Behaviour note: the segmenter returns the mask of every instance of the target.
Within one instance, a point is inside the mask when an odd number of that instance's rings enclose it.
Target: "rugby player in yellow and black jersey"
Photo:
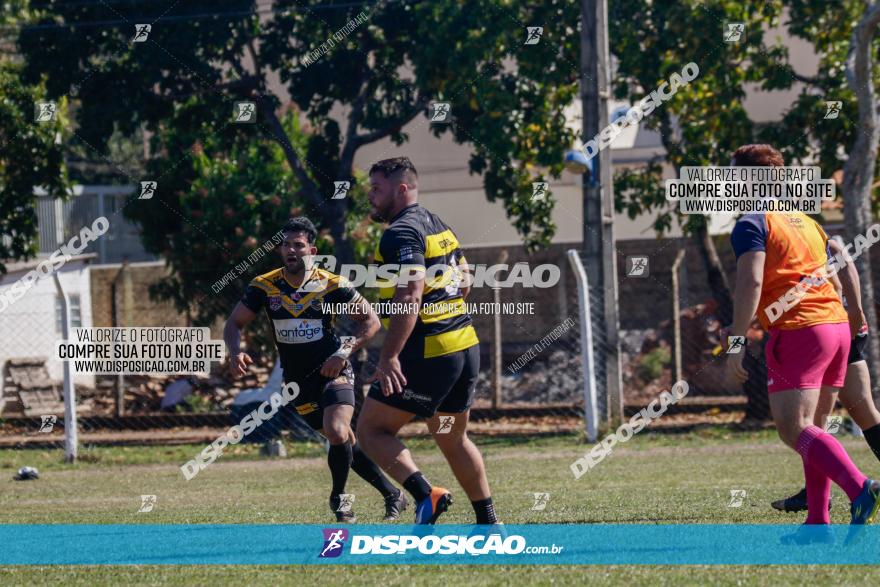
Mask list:
[[[376,488],[385,498],[385,521],[396,520],[407,505],[406,497],[360,449],[351,426],[355,406],[354,377],[348,358],[380,329],[379,319],[364,298],[342,277],[312,266],[317,232],[310,219],[300,217],[289,220],[283,229],[283,239],[279,248],[285,266],[253,279],[227,321],[224,336],[232,363],[233,376],[241,377],[253,360],[240,349],[240,332],[263,309],[272,324],[285,382],[296,382],[301,390],[292,406],[312,428],[322,433],[329,440],[328,463],[332,479],[330,505],[339,522],[353,522],[357,519],[350,507],[340,507],[350,468]],[[354,341],[343,344],[334,329],[334,316],[323,311],[332,307],[349,307],[349,317],[358,322]]]
[[[441,219],[418,204],[418,173],[409,158],[401,157],[377,162],[371,167],[369,198],[373,220],[388,223],[376,255],[376,263],[398,266],[397,283],[379,290],[387,309],[382,312],[388,331],[363,409],[358,435],[366,453],[414,496],[416,504],[416,523],[433,524],[452,502],[450,492],[440,487],[432,487],[416,466],[410,453],[397,437],[399,429],[418,415],[427,419],[430,431],[472,504],[478,524],[497,524],[482,455],[467,435],[466,429],[479,371],[479,342],[464,302],[468,288],[462,287],[461,280],[467,265],[455,234]]]

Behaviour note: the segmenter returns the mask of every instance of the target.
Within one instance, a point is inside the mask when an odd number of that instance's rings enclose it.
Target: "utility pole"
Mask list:
[[[592,160],[588,173],[584,174],[583,189],[583,257],[588,275],[594,331],[594,353],[597,370],[598,406],[600,418],[613,422],[621,422],[623,415],[622,387],[620,362],[616,256],[613,232],[613,190],[611,168],[611,147],[598,152]],[[582,141],[585,145],[609,123],[608,106],[610,79],[610,61],[607,30],[607,0],[581,0],[581,19],[580,89],[582,105]]]

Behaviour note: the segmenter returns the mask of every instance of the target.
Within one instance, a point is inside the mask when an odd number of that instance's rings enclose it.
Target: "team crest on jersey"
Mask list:
[[[275,311],[279,310],[282,306],[282,301],[281,297],[277,296],[269,296],[268,301],[269,307],[271,311]]]
[[[310,305],[313,310],[320,311],[322,310],[323,299],[321,298],[315,298],[310,301]]]

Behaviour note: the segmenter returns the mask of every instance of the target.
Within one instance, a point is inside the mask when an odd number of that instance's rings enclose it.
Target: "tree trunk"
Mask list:
[[[354,263],[354,251],[346,231],[346,224],[347,212],[345,204],[347,200],[328,200],[322,209],[324,218],[324,223],[329,229],[334,242],[334,251],[337,263],[337,269],[344,264],[350,264]]]
[[[708,224],[704,221],[692,234],[692,238],[697,246],[706,271],[707,281],[713,296],[718,305],[717,315],[723,327],[729,325],[733,319],[733,309],[732,298],[727,277],[708,229]]]
[[[849,157],[844,167],[843,196],[847,240],[852,242],[856,234],[865,233],[871,221],[871,193],[880,138],[880,128],[878,124],[878,106],[875,100],[872,75],[873,63],[872,44],[880,18],[880,1],[871,5],[853,31],[846,66],[847,81],[857,97],[858,109],[858,121],[856,139],[849,153]],[[859,275],[864,312],[871,332],[877,333],[877,325],[870,257],[867,251],[857,259],[855,263]],[[869,337],[867,362],[872,384],[876,385],[880,371],[880,353],[875,336]]]
[[[692,219],[688,224],[692,238],[698,249],[706,271],[707,281],[711,292],[718,305],[717,314],[723,326],[729,325],[733,318],[733,309],[732,298],[727,277],[708,229],[709,218],[705,216],[702,220]],[[660,116],[660,122],[662,142],[667,155],[667,160],[676,170],[676,177],[684,159],[680,150],[679,143],[674,140],[674,131],[669,113],[663,112]]]

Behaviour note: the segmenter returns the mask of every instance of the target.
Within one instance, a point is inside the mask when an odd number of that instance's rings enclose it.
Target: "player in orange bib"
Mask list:
[[[730,237],[737,257],[737,269],[732,336],[744,336],[755,313],[770,337],[765,350],[770,407],[781,439],[802,456],[808,501],[807,524],[829,524],[828,505],[831,481],[837,483],[851,500],[851,524],[856,527],[873,521],[880,503],[880,483],[867,478],[855,465],[837,439],[813,423],[821,391],[838,391],[844,384],[851,338],[847,314],[824,268],[828,262],[827,235],[817,223],[802,213],[746,214],[738,220]],[[736,166],[784,166],[782,155],[770,145],[745,145],[734,153],[732,164]],[[743,383],[748,376],[742,365],[743,354],[728,354],[728,369]],[[803,533],[814,538],[817,533]]]
[[[858,427],[862,430],[864,439],[876,457],[880,460],[880,415],[872,397],[870,377],[866,361],[866,350],[868,339],[868,326],[863,312],[858,273],[843,244],[833,238],[828,241],[831,255],[843,258],[846,264],[832,279],[848,315],[850,328],[851,340],[845,383],[839,394],[841,402]],[[825,393],[829,389],[822,389],[814,421],[817,426],[834,433],[836,428],[829,426],[828,419],[837,401],[837,393]],[[797,512],[807,510],[806,488],[802,488],[799,492],[789,497],[772,502],[772,508],[786,512]]]

